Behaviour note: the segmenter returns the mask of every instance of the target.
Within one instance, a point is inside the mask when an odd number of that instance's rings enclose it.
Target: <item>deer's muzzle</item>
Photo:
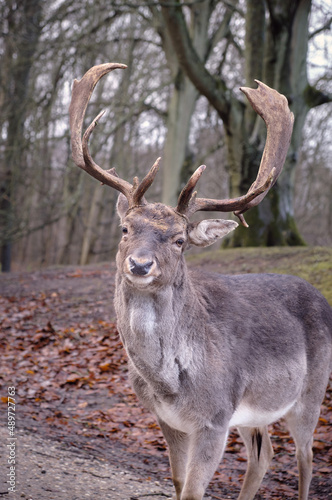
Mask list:
[[[128,258],[129,264],[128,266],[130,271],[133,275],[140,276],[144,276],[148,275],[152,268],[154,263],[154,261],[149,259],[136,259],[131,256]]]
[[[127,277],[131,282],[140,286],[144,283],[148,284],[160,275],[157,264],[156,260],[151,252],[139,250],[134,252],[127,256],[125,260],[125,264],[124,271]]]

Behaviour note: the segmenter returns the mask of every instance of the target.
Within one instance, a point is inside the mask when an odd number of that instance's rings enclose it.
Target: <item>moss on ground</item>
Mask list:
[[[296,275],[305,279],[317,288],[327,299],[332,307],[332,248],[326,247],[273,247],[265,248],[259,247],[257,248],[239,248],[223,250],[208,251],[195,255],[188,256],[188,264],[191,266],[197,265],[216,272],[227,274],[253,273],[270,272],[275,273]]]

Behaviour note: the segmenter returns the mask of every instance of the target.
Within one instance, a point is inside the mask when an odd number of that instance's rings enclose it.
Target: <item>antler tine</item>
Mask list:
[[[192,198],[193,192],[199,179],[204,171],[206,167],[205,165],[201,165],[201,166],[197,168],[195,172],[194,172],[185,186],[182,190],[179,196],[178,200],[178,204],[175,210],[181,213],[186,213],[188,209],[189,204]]]
[[[157,172],[158,172],[160,160],[162,160],[160,156],[155,162],[148,173],[142,180],[136,188],[133,193],[133,204],[136,206],[140,204],[143,197],[145,193],[151,185],[153,182]]]
[[[91,156],[88,146],[88,141],[91,134],[101,116],[106,112],[102,111],[93,121],[84,133],[82,141],[82,149],[84,161],[84,167],[82,167],[85,171],[98,180],[103,184],[107,185],[116,189],[124,194],[128,199],[131,198],[132,186],[130,183],[120,178],[116,172],[112,169],[108,170],[104,170],[95,163]]]
[[[195,198],[195,192],[185,210],[179,210],[179,206],[175,210],[189,217],[194,213],[198,211],[212,211],[229,212],[237,210],[241,207],[247,206],[250,202],[270,188],[272,180],[272,173],[263,184],[257,188],[240,197],[229,199],[219,200],[215,199]],[[248,227],[243,217],[239,217],[242,224]]]
[[[293,127],[294,117],[289,109],[286,97],[259,81],[255,80],[258,85],[258,89],[241,88],[241,90],[247,97],[254,110],[262,117],[266,124],[267,130],[267,138],[257,178],[248,191],[246,195],[237,198],[221,200],[216,200],[191,197],[186,197],[187,203],[182,202],[183,197],[182,192],[179,198],[178,205],[176,210],[188,216],[188,217],[197,211],[219,211],[224,212],[233,211],[237,215],[244,226],[248,226],[242,214],[246,211],[260,203],[270,189],[275,183],[282,169],[286,157],[290,142]],[[186,187],[191,183],[189,182]]]
[[[75,164],[101,182],[116,189],[121,192],[131,201],[133,188],[130,183],[116,176],[109,171],[104,170],[95,163],[90,154],[88,146],[88,140],[99,119],[104,114],[104,110],[95,118],[86,131],[82,139],[82,132],[83,122],[87,106],[96,85],[103,76],[115,69],[124,69],[128,66],[118,63],[108,63],[99,65],[93,67],[87,71],[81,80],[74,80],[72,92],[72,97],[69,110],[70,116],[71,141],[72,155]]]

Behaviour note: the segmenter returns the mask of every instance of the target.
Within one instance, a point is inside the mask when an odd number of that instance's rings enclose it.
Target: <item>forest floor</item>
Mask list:
[[[0,497],[12,499],[52,500],[112,499],[117,500],[152,499],[161,500],[172,497],[172,486],[165,442],[153,416],[141,407],[127,381],[126,357],[117,333],[113,305],[115,265],[107,263],[82,267],[75,266],[54,268],[33,272],[18,272],[0,276],[0,339],[1,359],[0,382]],[[301,275],[320,289],[332,305],[332,248],[280,248],[215,251],[189,257],[189,264],[227,274],[254,272],[277,272]],[[256,500],[296,498],[298,476],[293,443],[282,421],[270,427],[275,456],[257,495]],[[329,386],[314,437],[314,467],[310,499],[315,500],[332,499],[332,406],[332,390]],[[224,457],[207,491],[207,499],[237,499],[246,466],[245,450],[236,432],[231,432]],[[16,465],[12,471],[16,492],[8,491],[11,457]]]

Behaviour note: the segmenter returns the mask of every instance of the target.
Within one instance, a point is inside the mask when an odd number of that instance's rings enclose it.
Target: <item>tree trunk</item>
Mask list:
[[[177,199],[179,192],[181,171],[185,160],[192,114],[193,114],[198,93],[196,89],[180,70],[178,78],[179,82],[175,84],[168,108],[168,113],[166,125],[167,131],[163,157],[163,179],[162,202],[168,205],[176,206]]]
[[[300,97],[304,90],[298,86],[306,85],[306,54],[308,31],[308,19],[310,8],[310,0],[301,1],[301,7],[296,8],[296,1],[289,7],[284,1],[282,13],[279,9],[278,18],[274,12],[274,2],[270,0],[270,22],[265,26],[265,10],[263,0],[248,0],[246,19],[246,85],[253,86],[253,80],[263,78],[264,82],[287,96],[297,94],[302,103],[295,107],[293,102],[289,103],[296,117],[291,144],[282,172],[277,183],[260,205],[250,210],[245,218],[252,230],[248,231],[242,227],[235,232],[229,243],[235,246],[268,246],[303,245],[304,241],[298,231],[294,217],[293,203],[294,189],[294,177],[297,155],[301,142],[301,134],[308,108]],[[246,192],[256,177],[265,139],[265,126],[260,118],[254,115],[250,106],[246,103],[245,122],[246,136],[245,141],[247,147],[242,162],[242,176],[240,193]],[[267,37],[264,51],[262,40]],[[293,82],[293,70],[298,76]]]
[[[80,265],[84,265],[88,263],[90,253],[92,245],[94,231],[96,230],[96,223],[98,215],[101,200],[103,193],[100,185],[96,184],[94,188],[92,199],[90,203],[90,207],[88,215],[88,219],[86,225],[83,237],[80,259]]]
[[[1,168],[2,176],[0,191],[1,198],[0,202],[1,224],[3,231],[1,238],[1,270],[7,272],[11,269],[11,255],[12,239],[19,223],[16,219],[14,201],[17,188],[24,179],[25,152],[26,144],[24,133],[24,122],[27,111],[29,77],[38,41],[41,31],[41,0],[23,0],[17,4],[6,5],[2,22],[9,34],[6,38],[1,75],[1,87],[6,89],[7,100],[0,99],[2,117],[4,118],[3,122],[6,128],[6,144]]]
[[[171,39],[158,9],[152,6],[151,11],[153,15],[155,28],[160,36],[168,64],[173,78],[174,84],[168,107],[168,111],[166,123],[167,132],[163,157],[163,177],[162,200],[166,205],[176,206],[178,196],[181,189],[181,173],[185,162],[192,115],[194,111],[196,102],[199,92],[182,69],[174,51]],[[190,9],[190,30],[192,42],[195,50],[203,60],[207,57],[208,34],[207,30],[210,12],[209,2],[193,4]]]

